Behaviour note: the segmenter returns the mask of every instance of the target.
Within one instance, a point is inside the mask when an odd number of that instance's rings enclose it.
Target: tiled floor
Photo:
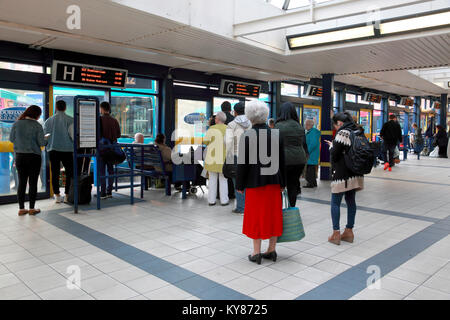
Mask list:
[[[342,299],[450,299],[450,160],[425,158],[418,161],[412,156],[388,173],[377,167],[365,181],[366,189],[357,194],[358,210],[355,229],[355,243],[336,246],[326,242],[331,231],[329,183],[324,182],[315,190],[305,189],[297,204],[301,211],[307,237],[298,242],[280,244],[277,248],[279,258],[276,263],[264,260],[262,266],[249,262],[246,257],[251,251],[251,240],[242,235],[242,217],[231,213],[232,207],[207,207],[207,195],[200,192],[181,201],[179,192],[167,198],[162,190],[145,191],[145,199],[130,206],[126,197],[115,194],[116,200],[105,200],[106,207],[99,212],[92,207],[82,207],[79,214],[73,214],[70,206],[46,200],[38,203],[43,212],[37,216],[18,217],[16,205],[0,205],[0,299]],[[369,268],[378,267],[380,279],[374,277]],[[346,209],[342,208],[341,226],[345,225]],[[67,281],[75,283],[75,289],[68,289]],[[73,281],[79,270],[80,283]],[[376,283],[378,289],[366,286]]]

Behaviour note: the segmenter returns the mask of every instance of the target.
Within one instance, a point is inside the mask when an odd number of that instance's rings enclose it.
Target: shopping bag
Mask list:
[[[429,157],[439,157],[439,147],[437,147],[439,146],[435,147],[431,153],[430,152]]]
[[[283,231],[282,236],[278,237],[277,242],[286,242],[299,241],[305,237],[305,233],[304,228],[300,214],[299,208],[295,207],[290,207],[286,192],[283,192],[283,196],[285,207],[282,212],[283,216]]]

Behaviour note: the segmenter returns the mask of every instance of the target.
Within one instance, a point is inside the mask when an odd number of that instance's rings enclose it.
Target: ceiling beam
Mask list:
[[[318,22],[354,16],[358,15],[367,14],[376,18],[377,13],[372,13],[377,10],[381,12],[391,9],[410,6],[416,4],[429,3],[431,8],[434,3],[448,6],[448,1],[444,0],[379,0],[375,2],[371,0],[337,0],[328,3],[316,4],[314,8],[314,21],[312,21],[311,14],[311,10],[308,6],[297,10],[290,10],[283,14],[256,20],[239,23],[234,25],[234,36],[237,37],[277,30],[300,26]]]

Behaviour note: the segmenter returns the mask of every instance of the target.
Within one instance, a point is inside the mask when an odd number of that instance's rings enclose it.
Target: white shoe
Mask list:
[[[66,204],[70,203],[68,201],[68,195],[65,195],[64,197],[64,201],[62,201]]]
[[[63,199],[60,195],[55,195],[55,203],[60,203],[64,200]]]

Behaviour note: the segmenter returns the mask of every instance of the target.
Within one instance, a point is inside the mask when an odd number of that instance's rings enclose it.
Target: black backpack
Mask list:
[[[344,155],[345,163],[348,169],[354,173],[361,175],[368,174],[371,172],[374,163],[375,157],[374,150],[366,137],[362,131],[357,130],[350,132],[351,147],[349,149]]]

